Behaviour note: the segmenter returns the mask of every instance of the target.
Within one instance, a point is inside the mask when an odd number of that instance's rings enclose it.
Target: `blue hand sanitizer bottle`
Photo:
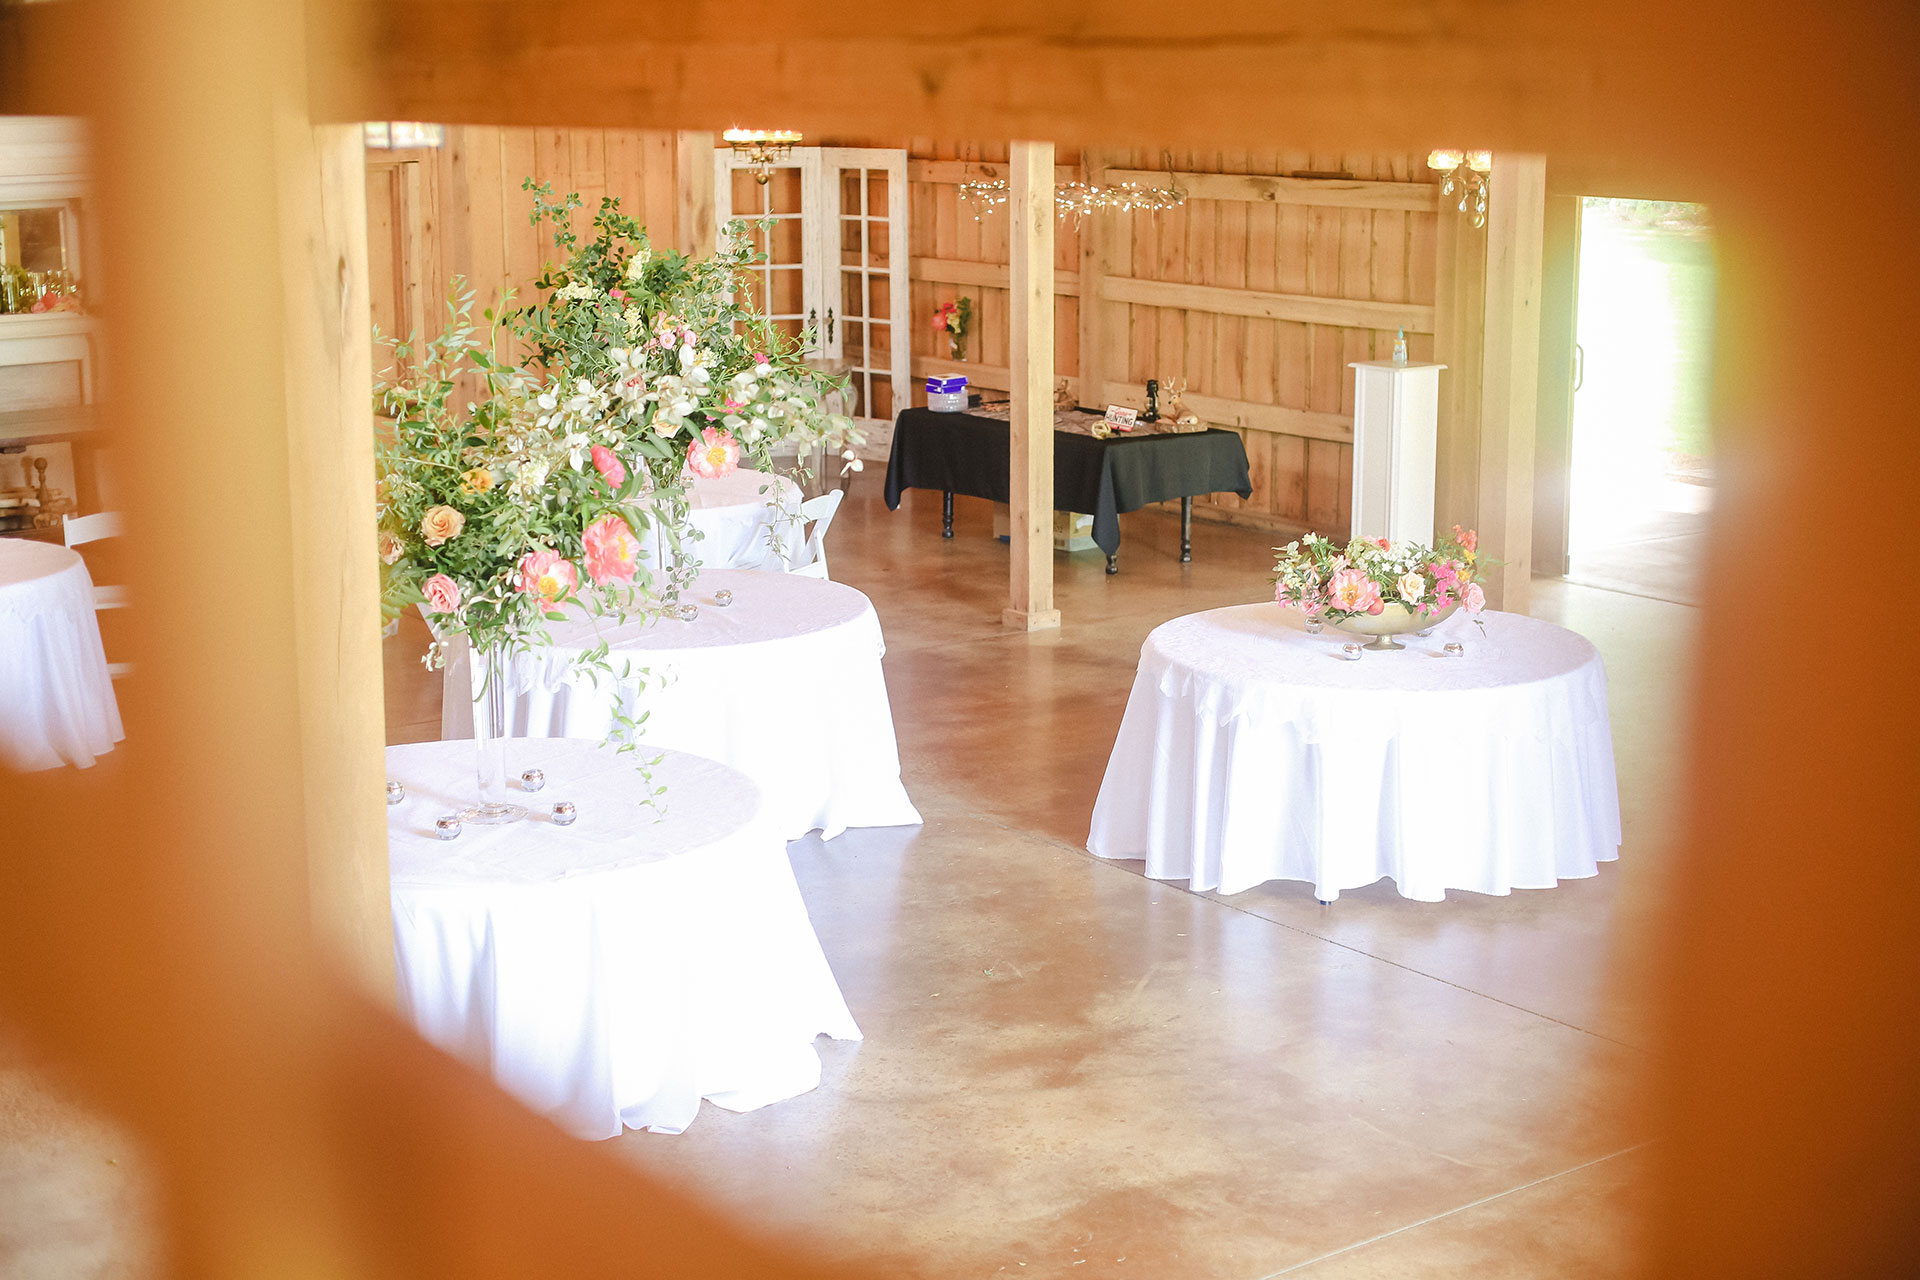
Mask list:
[[[1398,329],[1392,352],[1392,363],[1396,365],[1404,365],[1408,363],[1408,354],[1404,327]]]

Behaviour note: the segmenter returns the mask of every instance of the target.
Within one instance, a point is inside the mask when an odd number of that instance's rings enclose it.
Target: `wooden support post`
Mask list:
[[[286,431],[290,501],[294,640],[296,649],[309,894],[315,930],[322,943],[354,968],[366,989],[381,999],[391,999],[394,977],[385,801],[385,731],[374,493],[371,324],[363,137],[359,126],[309,124],[303,93],[287,92],[276,104],[275,135],[282,296]]]
[[[682,131],[677,136],[677,169],[679,200],[676,243],[681,252],[691,257],[708,257],[714,252],[717,244],[715,193],[716,171],[714,162],[715,136],[711,133]]]
[[[1534,435],[1536,427],[1545,200],[1545,159],[1541,155],[1496,153],[1491,175],[1487,231],[1487,259],[1477,526],[1483,558],[1500,561],[1481,576],[1491,605],[1514,613],[1528,612],[1532,566]]]
[[[1010,542],[1010,605],[1002,614],[1005,626],[1028,631],[1059,627],[1061,614],[1053,607],[1053,353],[1054,146],[1050,143],[1014,142],[1010,162],[1010,367],[1011,371]]]
[[[1448,202],[1441,203],[1436,254],[1435,361],[1448,367],[1442,375],[1436,446],[1435,533],[1448,532],[1455,523],[1474,528],[1478,523],[1479,452],[1482,404],[1482,356],[1484,347],[1486,234]]]
[[[1110,377],[1118,378],[1126,372],[1125,368],[1111,369],[1107,364],[1105,334],[1109,305],[1101,294],[1107,272],[1111,240],[1110,219],[1097,216],[1084,219],[1079,226],[1078,373],[1079,402],[1096,407],[1101,403],[1104,385]],[[1090,149],[1083,152],[1084,182],[1094,186],[1104,181],[1108,159],[1104,152]]]

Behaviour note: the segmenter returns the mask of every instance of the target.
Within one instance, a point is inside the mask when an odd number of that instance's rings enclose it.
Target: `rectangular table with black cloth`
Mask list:
[[[1120,540],[1119,514],[1177,498],[1182,502],[1182,562],[1190,561],[1191,498],[1220,491],[1251,497],[1248,461],[1241,436],[1229,430],[1210,429],[1203,432],[1119,435],[1104,440],[1070,431],[1054,430],[1054,509],[1093,516],[1092,539],[1107,554],[1109,573],[1116,572]],[[1010,423],[996,418],[911,408],[897,415],[887,472],[885,498],[890,510],[898,507],[901,493],[912,487],[944,491],[943,536],[952,537],[952,494],[957,493],[1003,503],[1010,501]]]

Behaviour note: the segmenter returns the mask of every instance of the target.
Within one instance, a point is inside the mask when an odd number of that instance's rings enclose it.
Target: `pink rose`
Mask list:
[[[630,582],[635,574],[642,547],[625,519],[617,513],[608,513],[589,525],[583,534],[584,558],[587,574],[595,584],[604,585],[614,581]]]
[[[1469,616],[1477,615],[1484,609],[1486,604],[1484,592],[1479,583],[1469,583],[1466,587],[1462,597],[1463,605]]]
[[[382,530],[378,536],[379,557],[383,564],[391,565],[397,562],[404,553],[404,545],[399,538],[389,531]]]
[[[436,614],[449,614],[458,610],[461,600],[461,592],[456,582],[445,573],[437,573],[425,580],[421,586],[427,602]]]
[[[1353,568],[1343,568],[1334,573],[1328,582],[1328,598],[1330,607],[1344,612],[1378,614],[1383,611],[1384,606],[1378,585],[1361,570]]]
[[[555,551],[543,549],[524,555],[518,565],[518,587],[523,593],[539,596],[546,603],[550,604],[561,600],[578,588],[578,575],[574,565]]]
[[[716,479],[729,475],[737,469],[741,452],[739,444],[732,435],[723,429],[708,427],[701,432],[700,437],[690,444],[688,450],[689,465],[694,474],[703,478]]]
[[[591,447],[591,456],[593,465],[606,482],[609,488],[617,491],[621,485],[625,483],[628,474],[622,462],[612,451],[604,446],[596,444]]]

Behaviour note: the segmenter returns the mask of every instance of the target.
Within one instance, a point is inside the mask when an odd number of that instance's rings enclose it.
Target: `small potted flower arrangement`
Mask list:
[[[934,310],[931,327],[936,331],[947,333],[951,356],[955,361],[965,361],[967,336],[972,314],[971,299],[962,295],[956,301],[944,303]]]
[[[1479,560],[1476,532],[1455,525],[1451,536],[1430,547],[1415,543],[1393,543],[1383,538],[1354,538],[1342,546],[1313,533],[1277,549],[1275,602],[1302,610],[1309,618],[1326,620],[1340,630],[1375,637],[1366,647],[1374,649],[1402,649],[1394,635],[1429,629],[1462,609],[1484,630],[1485,594],[1474,576]]]

